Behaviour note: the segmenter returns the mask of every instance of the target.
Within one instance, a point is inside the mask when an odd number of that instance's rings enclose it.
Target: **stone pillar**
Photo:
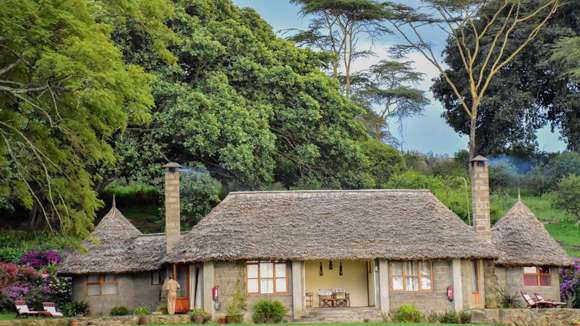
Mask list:
[[[180,174],[179,170],[181,166],[179,164],[171,162],[163,166],[165,169],[165,222],[166,244],[166,251],[169,252],[179,240],[180,236]]]
[[[305,294],[304,285],[304,280],[303,267],[304,263],[301,261],[292,261],[291,271],[292,283],[292,309],[293,319],[296,320],[300,319],[303,315],[304,311],[304,298]]]
[[[212,318],[212,320],[215,320],[214,311],[214,303],[212,297],[212,289],[214,286],[214,262],[205,262],[203,265],[203,308]]]
[[[385,313],[389,313],[390,309],[389,281],[389,265],[388,260],[383,259],[379,259],[379,300],[378,305],[380,308],[381,312]]]
[[[484,284],[484,303],[486,308],[494,309],[498,307],[497,302],[497,293],[498,295],[497,287],[497,278],[494,260],[481,260],[482,266],[479,270],[483,270]]]
[[[463,291],[462,276],[461,259],[453,259],[452,262],[453,289],[454,293],[454,297],[453,301],[454,305],[454,310],[457,312],[464,310],[463,303]]]
[[[473,225],[475,231],[487,241],[491,242],[490,208],[490,191],[489,186],[488,163],[486,158],[482,156],[478,156],[471,160],[471,172],[472,176],[471,180],[472,196],[472,203]]]

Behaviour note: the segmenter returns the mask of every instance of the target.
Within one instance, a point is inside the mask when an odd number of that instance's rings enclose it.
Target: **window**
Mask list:
[[[117,280],[115,275],[105,274],[94,274],[87,277],[87,295],[92,296],[110,295],[114,295],[118,294]]]
[[[472,263],[472,292],[475,293],[479,293],[479,273],[478,262],[475,260],[473,260]]]
[[[432,266],[430,262],[407,261],[405,262],[395,262],[391,264],[391,288],[396,291],[411,291],[432,290]]]
[[[163,283],[163,281],[164,277],[162,272],[158,270],[156,271],[152,271],[151,274],[151,284],[154,285],[159,285]]]
[[[264,294],[287,293],[288,289],[288,276],[287,265],[286,263],[272,262],[250,262],[246,264],[247,293],[252,294]]]
[[[551,282],[550,271],[548,267],[523,267],[524,275],[524,286],[550,286]]]

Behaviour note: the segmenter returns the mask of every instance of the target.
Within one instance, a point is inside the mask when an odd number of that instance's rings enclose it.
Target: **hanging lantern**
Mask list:
[[[323,276],[323,267],[322,262],[320,262],[319,271],[319,276]]]
[[[339,276],[343,276],[343,268],[341,260],[339,263]]]
[[[329,262],[329,270],[333,270],[333,263],[331,259]]]

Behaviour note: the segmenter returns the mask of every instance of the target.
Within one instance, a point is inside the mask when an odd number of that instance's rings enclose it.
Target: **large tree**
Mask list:
[[[30,212],[32,223],[42,220],[49,226],[83,236],[91,228],[96,209],[102,204],[93,188],[95,177],[91,172],[99,166],[115,163],[115,155],[108,141],[113,133],[124,129],[128,123],[142,123],[150,120],[149,109],[154,105],[150,91],[152,78],[138,66],[125,64],[121,53],[109,39],[109,25],[97,23],[93,15],[98,9],[95,2],[76,0],[63,1],[5,0],[0,3],[0,204],[2,209],[24,208]]]
[[[569,46],[567,51],[565,44],[574,44],[571,37],[580,33],[580,2],[565,2],[562,7],[546,25],[542,33],[509,64],[500,70],[490,85],[486,96],[481,102],[477,124],[478,139],[476,152],[495,154],[507,152],[518,155],[528,156],[537,149],[536,130],[549,124],[560,131],[570,150],[580,150],[580,117],[578,110],[580,103],[580,86],[568,69],[573,69],[575,62],[572,58],[576,52],[573,46]],[[436,98],[444,104],[444,117],[457,132],[469,134],[469,121],[449,84],[441,77],[434,84],[432,88]],[[461,92],[465,97],[469,97],[468,83],[461,57],[452,39],[449,39],[445,52],[445,61],[449,68],[448,73],[460,86]],[[557,50],[558,55],[551,61],[555,44],[562,44]],[[516,33],[513,37],[524,38],[526,33]],[[528,2],[526,7],[536,6],[535,2]],[[487,48],[487,42],[480,45]]]
[[[424,0],[425,6],[414,7],[398,4],[393,6],[393,10],[397,12],[396,18],[390,20],[392,27],[398,31],[405,41],[399,48],[401,52],[416,51],[421,54],[439,70],[441,77],[452,90],[453,98],[469,121],[469,148],[470,158],[474,157],[476,150],[476,133],[481,104],[488,94],[489,89],[497,74],[511,63],[537,36],[561,4],[559,0],[548,0],[534,1],[532,5],[528,5],[522,1],[502,0]],[[444,66],[432,46],[425,37],[425,28],[435,28],[449,35],[450,42],[459,54],[462,68],[458,76]]]
[[[290,39],[300,44],[326,51],[331,54],[330,64],[331,76],[344,81],[344,92],[349,97],[351,92],[351,80],[353,63],[358,58],[372,54],[369,50],[362,50],[366,46],[359,43],[361,35],[371,39],[383,34],[385,30],[380,24],[389,14],[384,3],[374,0],[291,0],[302,7],[301,11],[303,15],[312,17],[311,22],[308,28],[293,35]]]

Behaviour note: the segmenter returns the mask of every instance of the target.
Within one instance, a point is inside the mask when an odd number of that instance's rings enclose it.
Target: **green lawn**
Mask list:
[[[14,317],[16,317],[14,313],[0,313],[0,320],[11,320],[16,318]]]

